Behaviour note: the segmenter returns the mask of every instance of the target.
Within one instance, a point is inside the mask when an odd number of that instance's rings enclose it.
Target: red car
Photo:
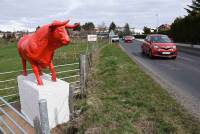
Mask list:
[[[176,44],[172,42],[172,41],[168,36],[159,34],[151,34],[153,35],[148,35],[146,38],[144,43],[142,44],[141,49],[142,49],[142,53],[147,55],[151,58],[156,57],[167,57],[169,58],[176,59],[177,55],[177,49]]]
[[[124,42],[127,43],[132,43],[134,39],[134,37],[132,36],[125,36],[124,38]]]

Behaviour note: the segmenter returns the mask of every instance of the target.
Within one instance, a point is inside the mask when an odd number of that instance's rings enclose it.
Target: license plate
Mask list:
[[[168,52],[162,52],[162,54],[163,54],[167,55],[172,53]]]

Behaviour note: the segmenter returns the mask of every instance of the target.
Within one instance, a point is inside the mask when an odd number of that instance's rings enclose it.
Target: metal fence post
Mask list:
[[[85,90],[86,84],[86,62],[87,58],[86,55],[82,55],[81,53],[80,58],[80,78],[81,92],[82,97],[86,95],[86,90],[85,92],[86,88]]]
[[[69,90],[69,104],[70,116],[70,120],[72,120],[74,116],[74,103],[73,105],[74,97],[74,93],[73,95],[74,90],[74,86],[71,84],[70,83]]]
[[[42,134],[42,130],[39,118],[37,116],[36,119],[35,117],[33,121],[34,125],[34,129],[36,134]]]
[[[40,119],[42,130],[42,134],[50,134],[49,120],[48,117],[47,105],[47,101],[45,99],[41,99],[40,101],[39,99],[39,105]]]

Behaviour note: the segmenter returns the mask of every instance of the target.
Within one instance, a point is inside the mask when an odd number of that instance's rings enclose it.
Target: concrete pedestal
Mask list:
[[[36,79],[34,74],[30,74],[27,76],[23,76],[21,75],[17,77],[18,83],[19,91],[21,107],[21,111],[33,126],[33,121],[36,117],[40,119],[39,108],[39,100],[44,99],[47,101],[47,107],[49,122],[50,128],[54,128],[56,125],[64,123],[68,121],[69,121],[69,114],[70,114],[68,101],[69,95],[69,83],[66,82],[61,80],[57,79],[57,82],[53,82],[50,75],[45,74],[41,77],[44,85],[42,86],[38,86],[37,83]]]

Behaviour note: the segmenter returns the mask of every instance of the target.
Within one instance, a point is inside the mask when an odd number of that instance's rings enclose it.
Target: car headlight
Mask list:
[[[153,48],[158,49],[160,47],[155,45],[154,44]]]
[[[176,49],[176,46],[172,46],[173,49]]]

